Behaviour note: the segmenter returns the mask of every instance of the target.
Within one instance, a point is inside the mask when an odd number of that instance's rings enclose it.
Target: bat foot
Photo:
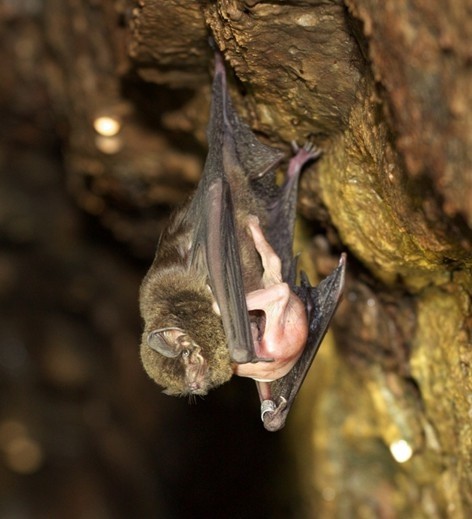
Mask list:
[[[289,163],[287,174],[287,179],[296,179],[304,167],[307,163],[317,159],[321,155],[322,151],[310,142],[306,142],[303,147],[299,147],[294,140],[292,146],[295,154],[292,158]]]
[[[312,159],[318,158],[322,154],[322,150],[310,141],[305,141],[303,146],[299,146],[295,140],[291,140],[291,146],[292,150],[295,155],[299,153],[310,155]]]
[[[266,429],[270,431],[274,431],[280,429],[283,425],[285,419],[281,416],[283,411],[287,408],[287,401],[284,397],[280,396],[278,400],[279,400],[278,405],[272,400],[263,400],[261,404],[261,419],[263,422]]]

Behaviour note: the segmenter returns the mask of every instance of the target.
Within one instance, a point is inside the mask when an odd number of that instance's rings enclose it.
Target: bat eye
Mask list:
[[[186,358],[187,357],[190,355],[190,350],[188,349],[184,349],[182,352],[182,357]]]
[[[181,347],[179,339],[183,334],[183,331],[177,328],[164,328],[162,329],[154,330],[148,334],[147,340],[149,347],[168,358],[175,358],[181,353]]]

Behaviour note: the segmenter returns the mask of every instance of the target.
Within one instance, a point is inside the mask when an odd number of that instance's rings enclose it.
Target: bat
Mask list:
[[[298,149],[289,163],[286,179],[281,187],[276,184],[275,171],[284,156],[281,152],[260,142],[252,131],[237,115],[228,92],[226,73],[222,57],[216,52],[208,135],[209,148],[201,180],[191,201],[173,214],[159,240],[154,260],[140,287],[140,309],[144,324],[140,352],[145,372],[170,395],[205,395],[209,390],[226,382],[234,375],[253,378],[256,382],[261,402],[261,417],[267,430],[278,430],[284,426],[288,412],[324,337],[343,290],[346,262],[344,253],[334,272],[316,287],[312,287],[302,272],[300,285],[296,284],[296,260],[293,256],[293,237],[299,175],[306,163],[317,158],[320,152],[309,146]]]

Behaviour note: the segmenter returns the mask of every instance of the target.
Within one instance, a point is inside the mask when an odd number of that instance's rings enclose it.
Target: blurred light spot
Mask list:
[[[21,422],[14,420],[4,420],[0,425],[0,447],[3,448],[8,443],[16,437],[26,435],[27,433],[26,427]]]
[[[324,487],[322,490],[322,498],[326,501],[332,501],[334,500],[336,496],[336,492],[334,488],[330,487]]]
[[[96,136],[95,141],[96,147],[102,152],[108,154],[116,154],[121,150],[122,146],[122,140],[118,137],[112,137]]]
[[[117,135],[121,129],[121,122],[117,119],[113,117],[107,116],[100,116],[95,119],[93,124],[95,129],[97,133],[105,137],[112,137]]]
[[[403,463],[409,460],[413,453],[412,449],[409,443],[402,439],[403,440],[398,440],[390,444],[390,450],[393,457],[398,463]]]
[[[42,451],[38,442],[27,436],[20,436],[9,442],[5,449],[4,449],[6,462],[10,469],[16,472],[24,474],[29,474],[37,471],[40,467],[42,463],[43,457]]]
[[[347,299],[351,302],[355,302],[358,298],[357,293],[353,291],[349,291],[347,295]]]
[[[29,436],[26,426],[22,423],[16,420],[5,420],[0,425],[0,446],[6,465],[15,472],[23,474],[31,474],[39,469],[43,460],[43,453],[41,447],[38,442]]]
[[[0,2],[0,6],[2,13],[2,17],[10,18],[24,16],[22,17],[31,16],[41,14],[44,8],[42,0],[3,0]]]

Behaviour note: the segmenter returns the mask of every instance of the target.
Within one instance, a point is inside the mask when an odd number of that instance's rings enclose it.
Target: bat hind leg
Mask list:
[[[294,141],[291,142],[293,151],[295,154],[290,160],[287,172],[287,179],[291,179],[293,178],[297,180],[299,175],[301,171],[308,162],[315,160],[320,157],[322,153],[321,149],[316,147],[315,145],[308,141],[301,147]]]

